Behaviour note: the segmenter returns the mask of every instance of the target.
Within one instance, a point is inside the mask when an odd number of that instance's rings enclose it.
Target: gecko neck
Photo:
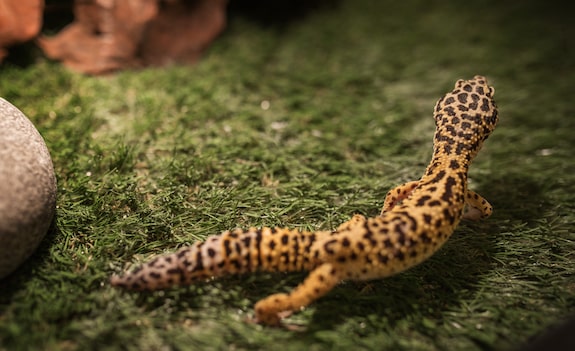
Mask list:
[[[468,169],[473,159],[472,152],[469,150],[465,141],[460,141],[456,139],[449,139],[446,141],[437,141],[437,137],[434,145],[434,149],[430,166],[431,166],[436,162],[441,162],[446,168],[467,172]]]
[[[461,189],[466,189],[467,183],[467,175],[470,164],[473,158],[471,152],[464,147],[459,145],[466,145],[453,139],[446,141],[439,141],[437,137],[434,146],[434,151],[430,162],[420,182],[422,186],[433,186],[439,183],[448,182],[455,182]]]

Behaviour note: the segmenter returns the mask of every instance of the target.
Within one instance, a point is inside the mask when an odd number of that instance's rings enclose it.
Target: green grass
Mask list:
[[[293,350],[512,350],[546,327],[575,312],[575,183],[574,140],[575,28],[569,11],[532,0],[514,4],[498,1],[357,1],[324,7],[288,21],[265,23],[232,12],[228,28],[197,66],[132,71],[96,78],[75,74],[42,58],[24,68],[6,65],[0,69],[0,95],[21,108],[37,126],[51,150],[59,185],[57,219],[36,254],[11,276],[0,282],[0,350],[243,350],[270,349]],[[396,277],[368,283],[347,282],[288,321],[301,327],[296,331],[246,324],[256,301],[270,294],[291,289],[303,279],[304,274],[264,274],[228,278],[184,288],[148,294],[124,293],[108,286],[108,277],[148,258],[237,226],[287,226],[305,229],[332,229],[355,213],[376,215],[390,186],[419,177],[429,160],[433,133],[432,106],[457,80],[477,74],[486,75],[495,87],[501,123],[472,167],[470,185],[494,204],[494,216],[482,223],[463,223],[443,249],[425,263]],[[269,109],[262,109],[262,101],[269,101]]]

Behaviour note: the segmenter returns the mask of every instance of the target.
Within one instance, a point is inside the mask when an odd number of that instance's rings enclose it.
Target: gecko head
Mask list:
[[[465,145],[473,156],[478,152],[483,143],[489,136],[495,128],[498,121],[498,114],[496,105],[493,98],[494,94],[494,88],[488,85],[487,80],[482,76],[476,76],[472,79],[468,80],[458,80],[455,84],[454,90],[439,99],[435,107],[434,116],[437,129],[436,136],[436,140],[444,140],[452,143],[456,141],[458,145]]]

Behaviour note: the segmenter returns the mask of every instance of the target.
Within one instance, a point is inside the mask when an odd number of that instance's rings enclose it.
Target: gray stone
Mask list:
[[[0,279],[10,274],[28,258],[36,249],[48,230],[55,212],[56,194],[56,181],[53,166],[49,152],[43,139],[32,123],[21,111],[5,100],[0,97]]]

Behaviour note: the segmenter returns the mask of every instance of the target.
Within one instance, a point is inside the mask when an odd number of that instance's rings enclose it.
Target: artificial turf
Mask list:
[[[58,208],[54,225],[37,252],[18,271],[0,282],[0,350],[506,350],[519,348],[534,335],[575,312],[575,164],[573,160],[575,119],[575,26],[569,9],[538,1],[347,1],[320,1],[318,7],[293,7],[294,16],[276,16],[261,8],[257,11],[231,9],[228,27],[197,66],[127,71],[104,77],[89,77],[73,73],[39,56],[23,67],[8,63],[0,68],[0,95],[19,107],[36,125],[50,149],[58,180]],[[287,321],[293,328],[271,328],[249,323],[255,302],[272,293],[291,290],[305,274],[261,274],[224,278],[188,287],[153,293],[125,293],[109,287],[108,277],[148,258],[235,227],[286,226],[304,229],[332,229],[355,213],[378,215],[385,193],[394,185],[420,177],[430,157],[433,130],[432,108],[437,99],[452,88],[455,80],[484,74],[495,87],[501,122],[471,168],[470,186],[490,200],[496,210],[490,219],[477,223],[463,222],[442,250],[422,265],[389,279],[364,283],[347,282]]]

